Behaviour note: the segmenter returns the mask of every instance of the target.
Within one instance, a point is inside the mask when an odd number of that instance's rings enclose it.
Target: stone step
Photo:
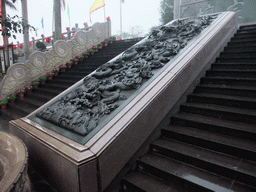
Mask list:
[[[255,98],[256,96],[256,88],[250,88],[242,86],[236,86],[218,85],[214,85],[210,84],[206,85],[201,84],[195,87],[194,93],[200,93],[217,94],[223,95],[238,96],[244,97]]]
[[[169,191],[176,192],[186,192],[183,189],[172,186],[168,183],[163,181],[163,180],[153,177],[150,175],[142,171],[135,171],[127,175],[123,180],[123,190],[129,192],[157,192],[165,192]]]
[[[256,30],[256,24],[249,24],[251,25],[247,25],[239,26],[239,30]]]
[[[59,94],[65,90],[65,89],[62,90],[58,89],[60,90],[54,89],[50,89],[43,87],[41,87],[37,89],[34,89],[34,93],[40,94],[41,95],[45,95],[53,97],[57,96]]]
[[[256,37],[256,33],[254,32],[249,32],[245,33],[238,33],[234,34],[234,38],[239,38],[252,37],[252,38]]]
[[[251,186],[256,187],[256,183],[254,182],[256,178],[256,163],[251,161],[221,153],[215,151],[181,142],[175,140],[163,138],[159,138],[159,139],[151,143],[150,150],[155,153],[159,154],[168,158],[174,159],[188,164],[214,173],[228,178],[232,180],[235,179],[239,182],[244,183]]]
[[[256,142],[251,140],[249,141],[246,139],[227,135],[218,133],[216,133],[205,127],[205,130],[192,127],[171,124],[171,125],[167,126],[162,129],[162,136],[171,139],[176,140],[190,144],[196,146],[205,148],[222,153],[223,153],[255,162],[256,160],[256,150],[255,146]]]
[[[141,158],[138,162],[138,168],[144,172],[146,172],[171,184],[183,188],[184,190],[191,191],[232,191],[233,187],[238,187],[234,186],[232,180],[208,171],[190,165],[176,160],[167,158],[154,153],[149,153]],[[249,187],[246,188],[250,189]]]
[[[256,57],[250,58],[238,58],[240,57],[236,58],[229,58],[219,57],[217,58],[216,59],[216,63],[231,63],[229,64],[235,63],[233,64],[242,63],[256,63]]]
[[[256,37],[244,37],[236,38],[238,37],[233,37],[232,39],[231,37],[231,42],[247,42],[256,41]]]
[[[256,52],[250,52],[246,51],[248,52],[242,52],[244,53],[238,52],[223,52],[220,54],[220,58],[234,58],[232,59],[237,58],[242,58],[246,59],[248,58],[252,59],[256,59]]]
[[[37,98],[30,97],[30,94],[33,94],[31,93],[26,93],[24,98],[20,99],[22,98],[16,98],[15,103],[14,101],[14,105],[16,104],[20,105],[18,104],[23,104],[23,103],[27,105],[29,105],[35,108],[38,108],[44,104],[45,104],[45,101],[41,100]]]
[[[256,70],[246,69],[241,70],[243,69],[212,69],[207,71],[206,72],[206,76],[215,76],[228,77],[245,78],[250,78],[254,79],[256,74]]]
[[[247,135],[243,137],[245,137],[252,138],[253,134],[256,139],[256,124],[255,126],[256,118],[256,114],[255,110],[249,109],[240,108],[225,106],[213,104],[205,104],[199,103],[187,102],[181,105],[180,106],[180,113],[177,114],[177,116],[182,115],[180,116],[185,116],[185,118],[190,118],[192,119],[197,118],[204,119],[210,122],[215,120],[220,122],[217,123],[221,124],[219,123],[225,124],[223,123],[228,124],[233,127],[236,126],[240,127],[244,126],[248,126],[246,127],[252,135]],[[195,117],[192,115],[197,114]],[[240,128],[236,129],[240,130]]]
[[[23,117],[24,117],[31,113],[37,109],[38,108],[33,105],[30,105],[30,103],[18,102],[20,103],[9,103],[8,106],[10,110],[16,113],[18,112],[19,113],[23,115]]]
[[[206,76],[201,78],[201,84],[210,84],[227,85],[245,86],[252,87],[256,87],[256,78],[249,78],[243,77],[245,78],[230,77],[226,77],[220,76],[222,77],[216,76]]]
[[[238,47],[226,47],[224,48],[224,52],[240,53],[247,52],[256,52],[256,46],[242,46]]]
[[[246,41],[244,42],[238,42],[240,43],[234,42],[228,42],[227,47],[248,47],[246,46],[252,47],[256,46],[256,41]]]
[[[256,33],[256,28],[253,28],[245,30],[238,29],[237,33],[239,34],[243,33],[241,34],[252,33]]]
[[[256,63],[232,63],[234,64],[230,63],[232,64],[228,63],[214,63],[211,65],[211,69],[228,69],[237,70],[235,69],[244,70],[256,70]]]
[[[65,80],[70,81],[68,80],[72,81],[76,81],[77,82],[84,78],[84,76],[72,75],[70,75],[66,74],[68,75],[63,75],[58,77],[58,80]]]
[[[65,85],[70,86],[76,83],[78,81],[74,80],[68,80],[64,78],[62,79],[57,78],[59,79],[54,79],[54,81],[47,81],[45,85],[50,85],[48,86],[53,85],[59,86],[60,85]]]
[[[188,94],[187,100],[188,102],[192,102],[208,104],[215,104],[225,106],[235,107],[240,108],[255,109],[256,107],[256,98],[247,97],[243,97],[230,95],[212,94],[206,93],[193,93],[189,95]]]

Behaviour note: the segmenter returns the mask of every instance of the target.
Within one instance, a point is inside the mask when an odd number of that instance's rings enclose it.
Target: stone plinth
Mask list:
[[[84,144],[79,143],[56,132],[42,125],[38,122],[34,122],[31,117],[46,106],[44,106],[28,116],[24,118],[12,121],[10,124],[10,130],[25,142],[29,150],[31,164],[54,186],[61,191],[79,191],[103,191],[118,174],[155,128],[180,98],[203,69],[213,61],[223,49],[227,42],[233,35],[237,28],[237,15],[232,12],[226,12],[221,14],[198,38],[192,41],[186,49],[176,56],[166,68],[147,86],[142,90],[110,120]]]
[[[21,140],[14,136],[10,134],[4,132],[0,132],[0,190],[1,192],[10,191],[15,192],[24,191],[28,192],[32,191],[32,190],[29,178],[27,173],[28,163],[28,154],[27,149],[23,142]]]

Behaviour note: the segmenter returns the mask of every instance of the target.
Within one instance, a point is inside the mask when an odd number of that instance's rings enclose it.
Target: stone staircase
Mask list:
[[[201,83],[195,87],[194,92],[187,96],[187,101],[180,106],[180,111],[171,117],[171,123],[167,126],[161,129],[161,137],[150,143],[149,151],[136,162],[136,167],[123,178],[122,183],[122,191],[150,191],[154,192],[181,191],[256,191],[256,76],[256,25],[250,25],[246,26],[241,26],[237,32],[211,67],[201,79]]]
[[[135,39],[118,41],[114,41],[113,44],[109,44],[107,47],[103,47],[103,49],[81,62],[77,65],[73,65],[72,68],[66,70],[66,72],[60,72],[59,75],[54,77],[53,80],[48,80],[44,85],[40,85],[38,89],[34,89],[31,93],[26,93],[25,98],[17,98],[14,103],[8,103],[7,110],[0,110],[1,117],[1,121],[7,121],[20,118],[25,116],[29,114],[65,90],[92,72],[96,69],[101,65],[107,62],[112,59],[116,56],[136,43],[141,40],[140,37],[139,39]]]

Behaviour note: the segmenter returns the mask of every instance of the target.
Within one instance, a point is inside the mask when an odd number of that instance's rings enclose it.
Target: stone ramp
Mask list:
[[[180,111],[171,117],[171,123],[166,127],[162,128],[160,138],[152,142],[149,147],[149,152],[140,158],[137,162],[136,168],[124,177],[122,184],[122,191],[223,191],[256,191],[256,186],[255,182],[256,174],[256,161],[255,157],[256,153],[256,115],[255,111],[256,93],[255,49],[256,43],[255,35],[256,25],[251,25],[247,26],[241,26],[229,44],[212,65],[211,69],[207,71],[206,76],[201,79],[201,83],[195,88],[193,93],[187,96],[187,102],[180,106]]]

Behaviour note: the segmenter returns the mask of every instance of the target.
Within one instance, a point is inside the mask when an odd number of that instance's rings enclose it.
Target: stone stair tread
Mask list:
[[[255,32],[253,31],[247,30],[247,34],[246,32],[245,34],[255,35]],[[238,33],[234,34],[234,37],[240,34],[241,34],[241,33]],[[244,30],[244,32],[245,32],[245,31]],[[242,34],[243,34],[244,33],[242,33]]]
[[[216,58],[217,62],[218,63],[225,63],[232,64],[243,63],[247,63],[256,62],[256,58],[233,58],[229,57],[231,58],[220,57]]]
[[[246,66],[255,65],[255,63],[251,62],[253,63],[225,63],[217,62],[219,63],[214,63],[211,65],[229,65],[232,66],[230,67],[239,65],[242,66]]]
[[[217,143],[223,145],[248,151],[255,153],[256,151],[256,141],[249,141],[246,139],[239,138],[212,132],[206,131],[207,130],[198,129],[190,127],[184,126],[170,125],[162,129],[164,129],[165,130],[192,137],[207,141],[214,143]]]
[[[237,47],[229,46],[229,45],[228,43],[226,47],[224,47],[224,52],[225,52],[230,49],[232,50],[233,49],[238,49],[244,52],[245,51],[241,48],[249,49],[250,48],[255,48],[256,44],[251,44],[247,45],[240,44],[240,46],[238,45]],[[235,43],[230,43],[233,44]],[[256,41],[254,42],[256,43]],[[246,50],[245,52],[247,52]]]
[[[231,47],[233,48],[237,47],[235,48],[240,47],[255,47],[256,45],[256,41],[253,41],[249,42],[238,42],[240,43],[234,42],[229,42],[227,47]]]
[[[53,84],[46,83],[48,84],[41,85],[41,88],[50,89],[57,89],[63,91],[71,86],[67,85],[59,84],[51,83]]]
[[[190,95],[193,95],[201,97],[210,97],[212,98],[227,99],[241,101],[245,101],[256,102],[256,98],[250,97],[235,96],[229,95],[212,94],[208,93],[193,93]]]
[[[185,181],[183,182],[185,182],[202,187],[201,190],[208,191],[231,191],[233,190],[229,190],[232,186],[232,180],[216,174],[198,168],[184,163],[179,161],[167,158],[154,154],[148,154],[144,156],[139,160],[139,161],[152,167],[166,174],[168,174],[178,178]]]
[[[205,124],[206,126],[205,130],[207,130],[207,125],[211,125],[219,127],[226,127],[231,129],[238,130],[255,134],[256,132],[256,126],[255,124],[251,124],[240,122],[223,119],[218,118],[214,117],[207,116],[196,114],[188,113],[184,112],[180,112],[180,113],[173,115],[172,117],[183,119],[191,121],[198,122]]]
[[[239,30],[245,30],[256,29],[256,25],[254,24],[251,24],[247,25],[243,25],[239,26]]]
[[[234,89],[249,90],[256,91],[256,87],[239,86],[227,85],[223,85],[207,84],[199,84],[201,85],[197,85],[197,87],[201,87],[216,88],[230,89]]]
[[[28,97],[30,96],[26,94],[24,98],[22,99],[16,99],[18,100],[14,102],[17,103],[15,102],[20,103],[24,103],[29,104],[33,106],[38,108],[39,107],[43,105],[44,103],[45,105],[45,102],[38,99]]]
[[[73,83],[73,84],[77,82],[76,80],[72,80],[60,79],[54,79],[54,81],[49,82],[45,83],[50,85],[51,84],[55,84],[60,85],[58,84],[62,85],[61,84],[69,83]]]
[[[15,111],[19,110],[20,112],[21,113],[25,115],[23,116],[26,116],[32,112],[37,109],[37,108],[31,105],[24,103],[22,103],[18,105],[15,103],[11,103],[8,105],[10,105],[13,111]]]
[[[167,184],[163,181],[154,177],[153,176],[148,174],[141,171],[134,171],[125,177],[124,180],[141,189],[141,191],[152,192],[179,192],[183,191],[185,192],[185,190],[179,189],[177,189]]]
[[[256,81],[256,78],[252,78],[242,77],[235,77],[221,76],[206,76],[201,78],[206,79],[214,79],[212,80],[216,79],[219,80],[219,79],[223,80],[221,79],[226,80],[239,80],[252,81]]]
[[[49,88],[45,86],[41,86],[37,89],[36,90],[36,91],[41,92],[48,92],[54,94],[58,94],[64,91],[66,89],[63,90],[59,89],[55,89]]]
[[[7,104],[7,108],[3,110],[0,110],[0,120],[3,121],[1,118],[5,119],[4,120],[8,119],[6,120],[9,121],[21,118],[22,117],[23,117],[27,116],[17,111],[14,112],[14,111],[10,109],[8,105]]]
[[[252,42],[256,41],[256,37],[252,38],[244,37],[238,37],[240,38],[236,37],[232,37],[231,40],[231,42],[242,42],[240,41],[245,42]]]
[[[256,119],[256,111],[252,109],[248,109],[232,107],[219,105],[213,104],[206,104],[190,102],[185,102],[187,103],[181,104],[181,106],[194,107],[202,109],[206,109],[218,111],[223,112],[235,113],[241,115],[248,115],[255,116]],[[256,130],[256,125],[255,127],[255,132]],[[237,125],[237,122],[236,123]]]
[[[153,147],[157,146],[165,149],[171,151],[185,155],[198,160],[207,162],[207,163],[230,169],[234,171],[249,175],[253,177],[256,177],[256,162],[254,162],[243,159],[222,153],[189,144],[171,139],[161,138],[152,142]]]
[[[33,91],[33,92],[29,94],[29,97],[33,97],[34,98],[35,97],[39,99],[42,99],[42,101],[48,101],[52,99],[54,97],[47,95],[43,94],[39,94]]]
[[[214,71],[219,72],[237,72],[242,73],[251,72],[255,72],[256,74],[256,70],[252,69],[242,69],[244,70],[240,69],[211,69],[208,71],[216,72]]]

